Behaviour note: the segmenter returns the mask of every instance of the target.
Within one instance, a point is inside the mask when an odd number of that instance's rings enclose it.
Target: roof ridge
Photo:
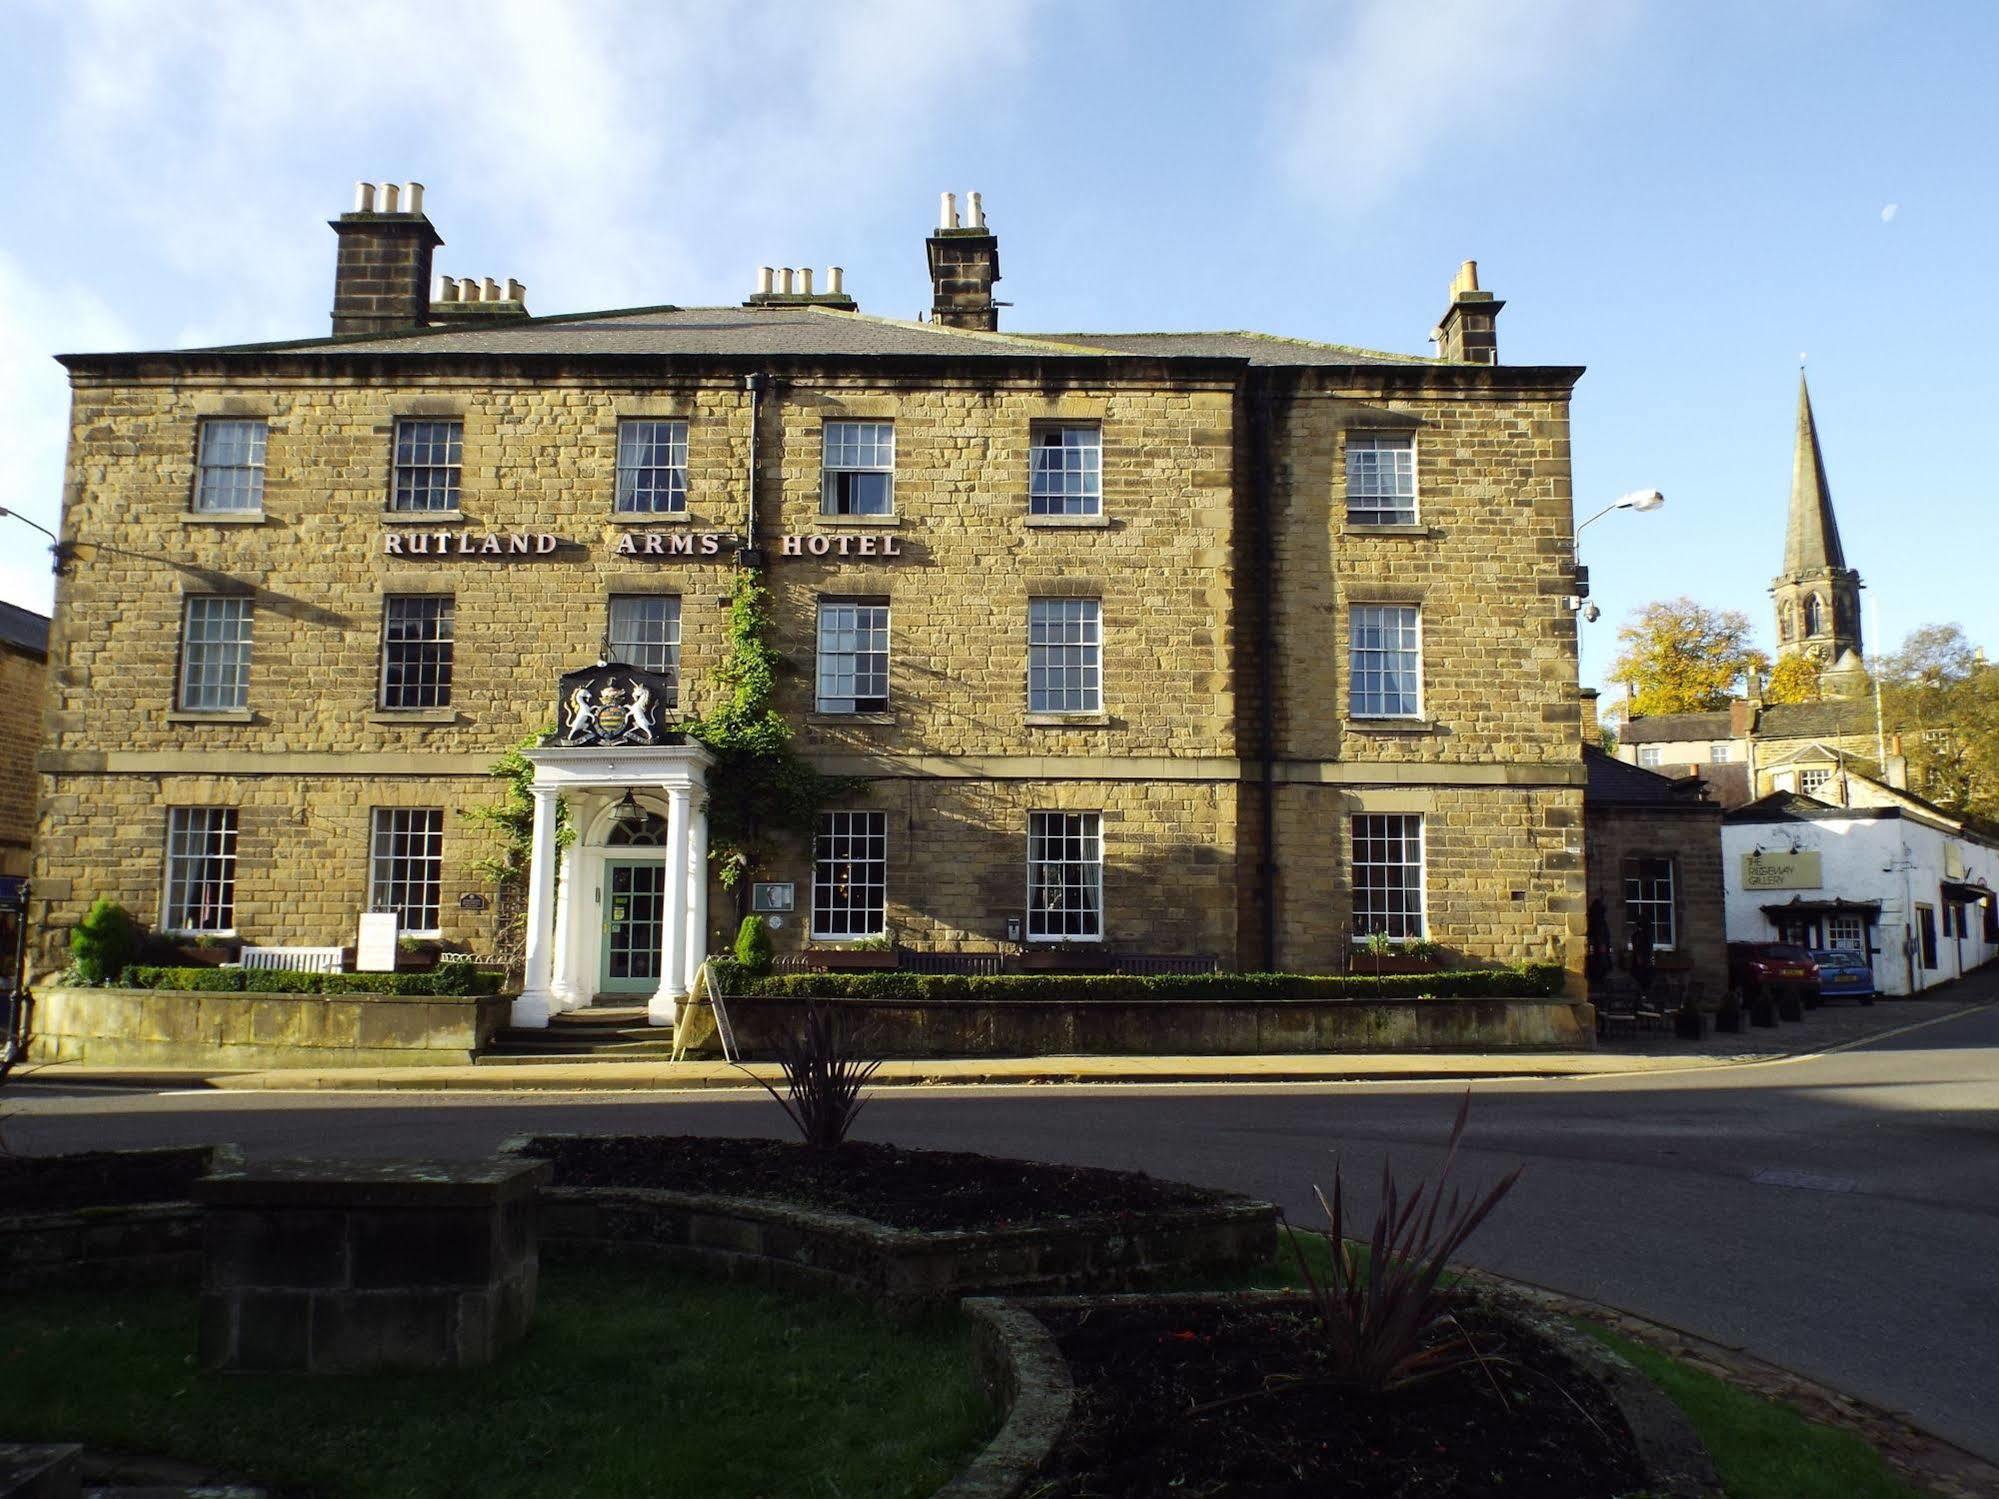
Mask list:
[[[1080,337],[1099,339],[1135,338],[1186,338],[1219,337],[1245,338],[1367,356],[1374,359],[1411,364],[1452,366],[1469,361],[1451,361],[1432,356],[1418,355],[1323,340],[1310,339],[1253,329],[1154,329],[1150,330],[1098,331],[1070,330],[1062,334],[1028,335],[1053,339]]]
[[[877,323],[912,331],[937,334],[980,342],[1016,346],[1024,343],[1057,347],[1076,354],[1102,357],[1102,350],[1084,345],[1063,345],[1053,338],[1040,335],[960,328],[937,322],[892,318],[876,314],[858,314],[841,312],[830,308],[807,308],[829,316],[845,317],[864,316]]]

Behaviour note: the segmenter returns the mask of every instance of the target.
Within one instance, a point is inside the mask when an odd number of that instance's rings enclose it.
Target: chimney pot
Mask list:
[[[496,302],[502,299],[500,286],[494,278],[487,277],[482,280],[482,300],[488,302]]]
[[[758,295],[768,295],[772,292],[775,272],[773,267],[766,265],[758,267],[756,290]]]
[[[784,267],[779,269],[779,289],[781,294],[788,296],[794,294],[794,269],[789,267]]]
[[[955,229],[959,227],[959,220],[955,194],[949,192],[945,192],[940,195],[940,202],[938,226],[940,230]]]
[[[1452,293],[1454,297],[1468,291],[1476,291],[1480,288],[1478,282],[1477,261],[1468,259],[1463,262],[1452,285]]]
[[[801,295],[812,296],[814,292],[814,270],[810,267],[806,267],[799,270]]]
[[[457,287],[454,278],[447,275],[440,275],[437,279],[437,285],[433,300],[440,303],[457,301]]]
[[[1485,364],[1497,364],[1496,316],[1505,304],[1479,287],[1476,260],[1465,260],[1451,282],[1451,302],[1430,336],[1438,344],[1438,357],[1449,361]]]
[[[981,229],[986,228],[981,194],[975,190],[966,194],[968,228]]]
[[[404,184],[403,195],[404,211],[414,215],[420,215],[424,212],[423,205],[424,185],[418,181]]]
[[[374,211],[375,193],[375,184],[358,180],[355,185],[355,198],[353,212],[358,213],[370,213]]]
[[[832,266],[827,269],[827,291],[833,295],[844,295],[844,272],[842,267]]]
[[[506,300],[510,302],[525,303],[525,285],[516,279],[510,277],[506,282]]]
[[[398,184],[391,182],[382,183],[379,190],[379,199],[380,211],[386,214],[393,214],[399,212],[399,198],[400,190]]]

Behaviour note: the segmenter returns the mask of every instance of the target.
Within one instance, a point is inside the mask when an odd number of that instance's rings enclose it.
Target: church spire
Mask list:
[[[1788,575],[1824,569],[1845,569],[1845,564],[1805,374],[1801,369],[1793,474],[1783,570]]]

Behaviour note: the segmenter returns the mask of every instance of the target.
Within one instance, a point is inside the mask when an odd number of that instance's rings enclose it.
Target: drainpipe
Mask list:
[[[754,569],[761,566],[762,556],[756,545],[756,511],[758,468],[758,435],[760,398],[764,377],[756,372],[743,377],[749,405],[748,451],[747,455],[744,542],[737,555],[738,566]]]
[[[1251,523],[1255,532],[1256,635],[1261,799],[1261,968],[1268,973],[1277,969],[1277,894],[1278,864],[1276,859],[1274,800],[1276,754],[1274,688],[1274,627],[1275,559],[1272,520],[1272,400],[1269,378],[1252,371],[1245,373],[1249,405]]]

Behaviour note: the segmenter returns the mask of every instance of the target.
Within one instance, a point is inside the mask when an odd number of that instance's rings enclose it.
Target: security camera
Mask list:
[[[1600,618],[1601,610],[1594,602],[1585,604],[1581,611],[1581,617],[1585,622],[1594,623]]]

